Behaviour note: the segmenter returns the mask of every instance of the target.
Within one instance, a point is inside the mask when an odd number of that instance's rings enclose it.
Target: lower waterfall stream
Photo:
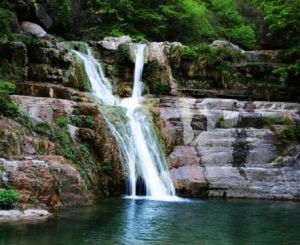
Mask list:
[[[147,198],[163,200],[171,200],[176,199],[174,186],[171,179],[166,158],[162,150],[152,124],[151,120],[143,110],[141,104],[143,88],[142,78],[146,45],[137,43],[134,47],[135,60],[134,83],[132,96],[130,98],[120,99],[112,94],[112,87],[109,81],[106,77],[100,63],[93,57],[91,49],[87,46],[87,52],[85,53],[73,50],[83,65],[92,88],[92,95],[99,105],[106,122],[117,143],[123,167],[128,177],[128,188],[127,192],[130,197],[136,197],[140,194],[137,188],[137,182],[142,182],[144,186],[145,192]]]

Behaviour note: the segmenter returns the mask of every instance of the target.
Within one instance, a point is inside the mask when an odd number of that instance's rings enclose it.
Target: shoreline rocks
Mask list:
[[[38,209],[28,209],[23,211],[21,210],[17,210],[13,209],[15,210],[0,210],[0,222],[18,221],[23,220],[28,220],[43,219],[47,218],[52,214],[47,211],[48,210]]]

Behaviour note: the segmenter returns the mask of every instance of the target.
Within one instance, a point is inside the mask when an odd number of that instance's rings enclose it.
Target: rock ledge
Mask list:
[[[48,211],[40,209],[28,209],[23,211],[19,210],[0,210],[0,222],[3,221],[26,220],[31,219],[35,219],[46,218],[50,216],[50,214]]]

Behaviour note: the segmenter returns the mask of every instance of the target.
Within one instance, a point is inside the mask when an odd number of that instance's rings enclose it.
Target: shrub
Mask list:
[[[58,32],[64,31],[68,31],[67,29],[72,23],[73,15],[73,11],[70,0],[47,0],[46,2],[46,6],[50,13],[53,19],[54,23],[54,29]]]
[[[112,174],[113,170],[112,164],[110,160],[111,159],[104,159],[102,167],[103,174],[104,173],[108,175]]]
[[[3,43],[7,42],[9,40],[13,39],[14,36],[12,32],[9,19],[13,16],[12,12],[4,8],[0,7],[0,27],[1,25],[0,32],[0,44]]]
[[[220,117],[222,118],[219,118],[215,125],[215,128],[225,128],[225,122],[224,117]]]
[[[170,89],[169,87],[164,81],[160,80],[155,80],[151,82],[148,82],[148,86],[150,94],[161,95],[168,95],[170,93]]]
[[[88,116],[83,118],[77,117],[72,117],[71,122],[73,124],[78,127],[82,127],[93,128],[95,124],[95,123],[92,117],[90,116]]]
[[[178,52],[181,52],[182,58],[182,67],[189,67],[193,65],[201,79],[214,83],[215,87],[222,88],[227,88],[239,80],[235,73],[235,69],[233,64],[242,61],[244,57],[241,53],[226,47],[211,47],[206,44],[202,44],[197,46],[180,48]],[[189,74],[188,70],[185,71]]]
[[[34,131],[38,133],[43,135],[48,136],[51,134],[51,125],[47,122],[41,122],[39,123],[35,126]]]
[[[18,201],[19,201],[20,197],[18,193],[14,190],[10,189],[5,189],[7,190],[0,191],[0,208],[3,209],[10,209],[14,208]]]
[[[280,130],[276,132],[275,131],[275,135],[277,140],[277,148],[280,153],[284,153],[286,151],[287,147],[293,143],[299,143],[300,141],[300,126],[287,125]]]
[[[59,117],[61,118],[57,118],[55,121],[56,124],[60,127],[66,127],[69,123],[70,125],[70,121],[69,118],[63,117]]]
[[[18,105],[10,101],[9,96],[15,89],[15,85],[9,82],[8,82],[1,80],[0,81],[0,114],[2,114],[5,116],[16,118],[19,114],[19,109]]]

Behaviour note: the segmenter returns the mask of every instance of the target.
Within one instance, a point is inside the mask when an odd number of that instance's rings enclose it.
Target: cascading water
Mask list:
[[[105,76],[100,64],[94,58],[89,47],[86,54],[74,50],[74,52],[83,64],[88,78],[92,87],[93,97],[99,102],[101,110],[108,126],[116,140],[119,149],[121,160],[125,170],[128,175],[128,195],[135,198],[137,194],[136,185],[138,178],[143,178],[146,191],[146,196],[155,199],[160,199],[164,200],[175,196],[175,189],[171,180],[166,159],[160,146],[151,121],[142,107],[140,102],[143,89],[142,76],[144,61],[144,53],[147,45],[142,44],[137,44],[134,48],[134,52],[136,58],[134,76],[134,85],[132,97],[121,100],[113,95],[111,85]]]

